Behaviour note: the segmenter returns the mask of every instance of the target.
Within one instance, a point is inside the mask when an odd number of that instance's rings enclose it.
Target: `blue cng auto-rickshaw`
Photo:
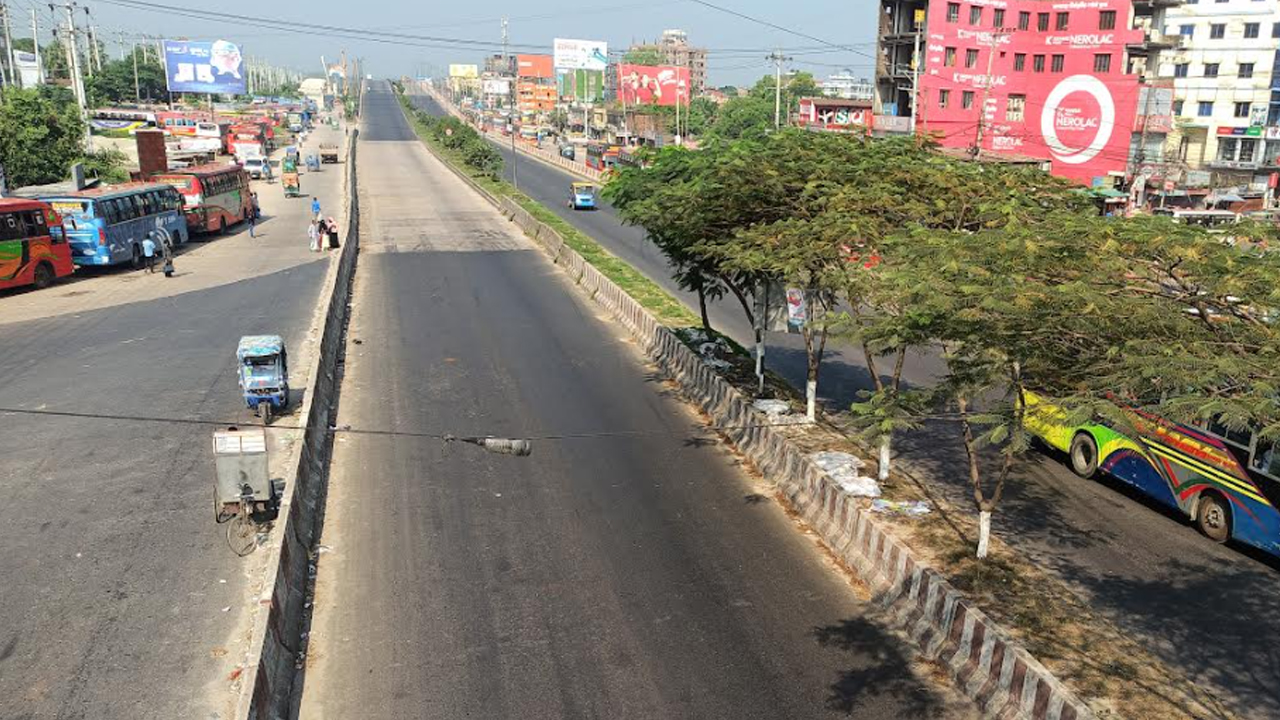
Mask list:
[[[265,424],[269,424],[273,416],[288,405],[289,399],[287,368],[287,354],[283,339],[276,335],[242,336],[237,347],[238,380],[247,406],[258,414]]]
[[[574,210],[585,209],[594,210],[596,207],[596,188],[592,183],[580,182],[575,182],[571,184],[568,206]]]

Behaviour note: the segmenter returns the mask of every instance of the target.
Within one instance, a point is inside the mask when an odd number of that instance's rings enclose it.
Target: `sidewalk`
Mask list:
[[[0,325],[77,313],[145,301],[151,301],[273,274],[330,256],[309,252],[306,231],[312,195],[320,197],[323,212],[333,215],[345,229],[345,208],[342,201],[343,164],[330,164],[317,173],[302,173],[303,198],[285,199],[280,182],[251,181],[251,189],[258,194],[262,214],[255,231],[257,238],[250,238],[246,223],[231,227],[225,235],[201,235],[177,249],[173,279],[128,268],[78,268],[75,274],[42,291],[26,290],[0,292]],[[320,126],[309,137],[302,153],[318,147],[320,142],[337,142],[344,158],[348,141],[344,130]]]

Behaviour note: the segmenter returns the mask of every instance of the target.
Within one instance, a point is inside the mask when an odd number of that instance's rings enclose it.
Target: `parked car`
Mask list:
[[[559,147],[559,152],[560,156],[571,160],[575,159],[575,146],[566,144]]]

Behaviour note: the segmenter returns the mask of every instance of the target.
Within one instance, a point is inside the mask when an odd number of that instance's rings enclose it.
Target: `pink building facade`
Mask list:
[[[913,114],[917,130],[930,134],[946,147],[980,149],[982,154],[1007,154],[1050,161],[1053,173],[1086,184],[1101,185],[1126,174],[1142,91],[1139,76],[1130,72],[1128,48],[1144,45],[1144,31],[1133,27],[1132,0],[927,0],[913,3],[896,3],[892,12],[907,14],[895,28],[899,44],[896,64],[882,26],[880,76],[898,75],[907,81],[896,83],[897,94],[881,93],[878,115]],[[917,46],[924,61],[918,69],[909,65]],[[908,67],[900,67],[905,53]]]

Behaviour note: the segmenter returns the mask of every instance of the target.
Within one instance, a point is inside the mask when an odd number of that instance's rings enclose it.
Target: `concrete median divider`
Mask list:
[[[556,231],[536,218],[509,197],[497,197],[479,187],[468,175],[438,155],[441,161],[502,211],[545,251],[586,296],[606,310],[631,332],[647,355],[681,388],[682,393],[708,415],[714,427],[779,488],[800,517],[821,537],[825,545],[858,573],[872,589],[874,598],[925,657],[946,670],[957,684],[990,717],[1038,720],[1082,720],[1095,717],[1088,705],[1067,688],[994,621],[952,587],[943,576],[920,560],[855,498],[848,495],[784,435],[767,426],[746,397],[719,376],[667,328],[659,323],[644,307],[572,249]]]
[[[300,684],[295,682],[305,657],[305,629],[311,611],[306,602],[314,575],[315,548],[320,535],[327,482],[327,466],[332,443],[331,424],[336,412],[345,329],[359,246],[359,209],[355,163],[359,129],[353,129],[348,146],[344,179],[347,202],[347,229],[336,269],[326,287],[328,298],[319,345],[311,370],[311,380],[300,415],[306,420],[297,464],[292,477],[286,479],[286,496],[281,506],[285,524],[269,548],[268,566],[275,576],[269,593],[258,600],[267,612],[256,611],[252,630],[250,652],[244,671],[252,674],[240,696],[236,711],[236,720],[269,720],[292,717]]]

